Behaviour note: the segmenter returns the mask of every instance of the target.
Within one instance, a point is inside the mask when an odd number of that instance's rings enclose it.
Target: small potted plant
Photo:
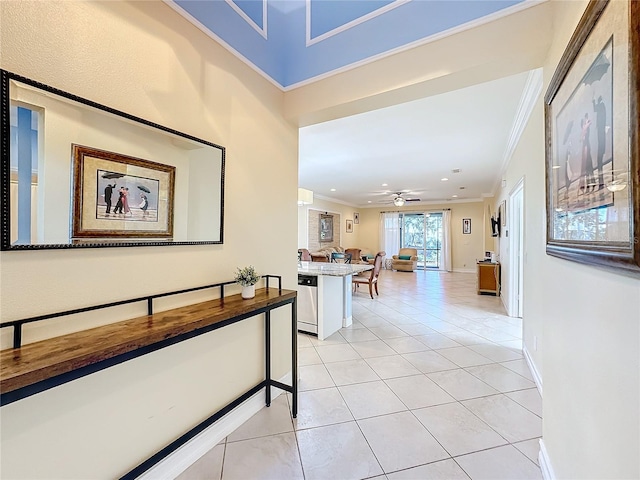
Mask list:
[[[251,265],[242,269],[238,267],[236,273],[235,277],[235,281],[242,286],[242,295],[241,293],[243,299],[249,299],[255,297],[255,284],[259,281],[261,277],[257,274],[255,268]]]

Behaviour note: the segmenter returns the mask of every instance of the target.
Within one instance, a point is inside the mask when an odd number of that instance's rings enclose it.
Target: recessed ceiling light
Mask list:
[[[368,201],[368,203],[372,203],[372,201]]]
[[[384,187],[388,186],[388,184],[387,183],[383,183],[383,184],[380,185]]]
[[[554,169],[559,169],[560,167],[560,165],[555,165],[551,168]]]
[[[457,195],[452,195],[453,198],[457,198],[459,196]]]
[[[444,181],[442,182],[448,181],[448,178],[444,177],[446,178],[442,178],[441,181]]]
[[[335,192],[337,190],[335,188],[331,188],[330,190],[331,192]]]

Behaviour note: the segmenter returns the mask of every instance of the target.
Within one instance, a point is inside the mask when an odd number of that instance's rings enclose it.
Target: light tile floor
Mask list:
[[[291,419],[289,395],[280,395],[269,408],[264,408],[178,477],[182,480],[201,479],[323,479],[338,480],[371,478],[380,479],[541,479],[541,471],[537,464],[538,440],[542,434],[542,402],[521,351],[522,320],[506,316],[500,298],[476,295],[474,274],[456,273],[383,271],[380,278],[380,296],[372,300],[364,288],[354,295],[353,324],[323,341],[299,334],[299,415]]]

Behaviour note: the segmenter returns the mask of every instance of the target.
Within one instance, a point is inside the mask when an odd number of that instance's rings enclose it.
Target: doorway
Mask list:
[[[509,276],[509,315],[522,318],[523,314],[523,257],[524,253],[523,249],[524,225],[524,198],[523,194],[524,186],[524,178],[522,178],[510,193],[509,198],[509,217],[508,221],[511,226],[509,233],[510,269]]]
[[[442,233],[442,213],[420,212],[422,213],[409,213],[401,214],[401,248],[416,248],[418,252],[418,256],[417,269],[439,269],[441,263]]]

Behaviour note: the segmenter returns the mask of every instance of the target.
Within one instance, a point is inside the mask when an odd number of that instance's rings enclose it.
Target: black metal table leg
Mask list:
[[[297,298],[294,298],[292,305],[292,327],[291,331],[292,339],[292,414],[293,418],[297,418],[298,397],[297,380],[298,382],[297,373]]]
[[[266,311],[265,314],[265,365],[266,373],[265,371],[266,379],[266,406],[269,407],[271,403],[271,352],[270,315],[270,311]]]

